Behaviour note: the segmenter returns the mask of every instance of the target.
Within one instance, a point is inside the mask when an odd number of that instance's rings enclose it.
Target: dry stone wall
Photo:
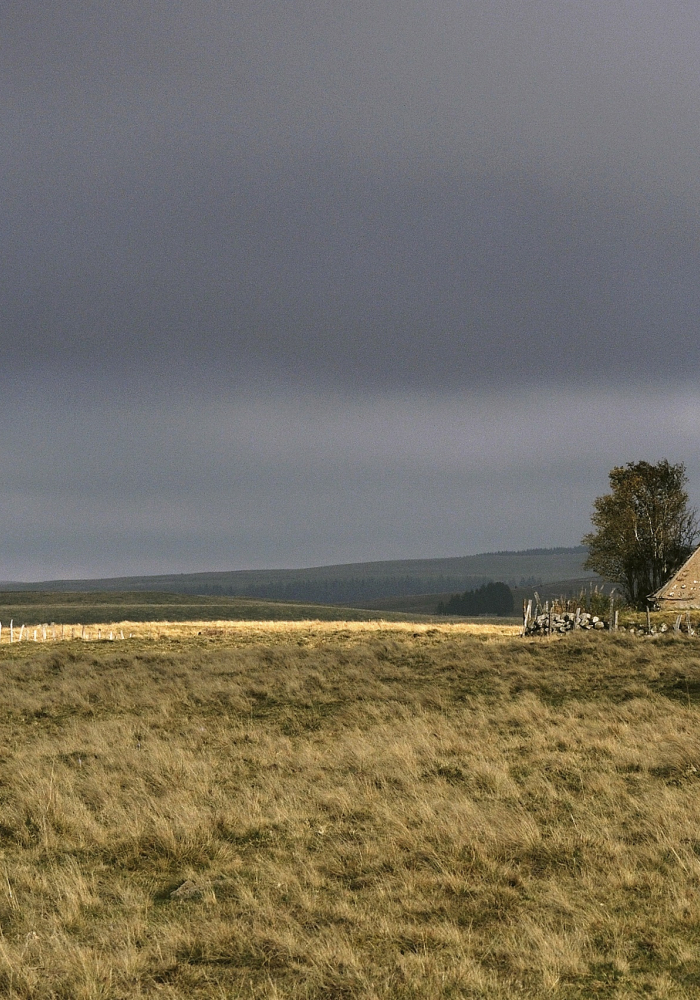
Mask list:
[[[616,610],[608,619],[586,612],[557,612],[547,607],[544,612],[540,609],[531,617],[529,607],[524,613],[523,636],[543,636],[559,634],[577,630],[612,631],[627,632],[631,634],[648,635],[663,634],[671,631],[693,635],[697,634],[687,615],[685,622],[679,614],[672,626],[665,622],[653,624],[647,615],[647,625],[633,624],[621,627],[618,623],[618,614]]]
[[[525,635],[545,635],[557,633],[563,633],[577,629],[596,630],[610,629],[611,623],[595,615],[584,612],[577,614],[572,612],[562,613],[545,612],[534,616],[526,623],[524,631]]]

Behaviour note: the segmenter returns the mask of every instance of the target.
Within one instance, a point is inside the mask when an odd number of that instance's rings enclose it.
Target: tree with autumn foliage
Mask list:
[[[699,535],[696,509],[688,507],[687,478],[685,465],[681,463],[674,465],[663,459],[655,465],[642,461],[613,468],[609,474],[611,492],[596,499],[591,520],[595,529],[581,540],[590,550],[584,567],[620,585],[629,604],[642,607],[650,595],[660,588],[691,554]]]

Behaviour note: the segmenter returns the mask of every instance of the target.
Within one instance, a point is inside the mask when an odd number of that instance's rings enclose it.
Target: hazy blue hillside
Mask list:
[[[569,548],[534,549],[515,552],[506,551],[442,559],[383,561],[325,566],[300,569],[258,570],[81,580],[65,580],[1,584],[4,590],[79,591],[152,591],[219,596],[244,596],[265,599],[310,601],[331,604],[435,593],[439,594],[461,592],[491,581],[503,581],[514,587],[532,587],[554,581],[593,576],[582,569],[587,550],[581,546]]]

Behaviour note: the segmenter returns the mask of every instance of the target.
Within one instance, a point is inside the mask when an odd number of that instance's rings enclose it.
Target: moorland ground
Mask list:
[[[0,791],[0,995],[12,998],[324,998],[697,997],[700,992],[700,641],[694,637],[570,634],[560,639],[524,640],[489,627],[323,624],[167,629],[118,642],[17,643],[0,647],[2,755]]]
[[[299,621],[312,619],[361,621],[374,620],[431,620],[434,616],[366,610],[354,608],[286,601],[265,600],[256,598],[189,595],[165,592],[47,592],[33,591],[19,592],[0,592],[0,619],[5,629],[6,641],[8,621],[12,620],[18,629],[23,624],[30,628],[42,623],[79,624],[92,625],[129,622],[138,625],[146,622],[201,621]]]

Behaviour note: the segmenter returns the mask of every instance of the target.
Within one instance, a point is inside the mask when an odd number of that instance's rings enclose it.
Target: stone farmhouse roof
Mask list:
[[[700,609],[700,548],[697,548],[671,579],[650,597],[658,604],[661,609]]]

